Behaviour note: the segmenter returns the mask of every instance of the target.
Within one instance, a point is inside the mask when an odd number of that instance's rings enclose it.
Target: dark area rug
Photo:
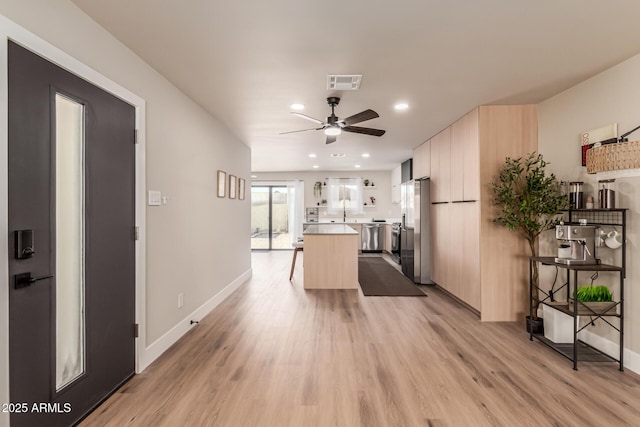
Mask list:
[[[423,297],[427,296],[409,279],[397,270],[381,257],[360,257],[358,261],[358,280],[361,288],[365,296],[419,296]]]

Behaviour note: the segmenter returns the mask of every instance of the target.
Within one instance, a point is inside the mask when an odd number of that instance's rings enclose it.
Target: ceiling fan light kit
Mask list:
[[[335,125],[327,127],[324,130],[325,135],[336,136],[341,134],[341,128],[338,126]]]
[[[326,137],[326,145],[336,141],[337,137],[343,131],[380,137],[385,134],[385,130],[371,128],[352,126],[352,125],[379,117],[378,113],[370,109],[368,109],[344,119],[341,119],[335,115],[334,109],[340,102],[340,97],[328,97],[327,102],[331,107],[331,114],[325,122],[298,112],[290,112],[292,114],[321,125],[320,127],[316,128],[298,130],[294,131],[282,132],[279,134],[285,134],[301,132],[312,130],[324,130]]]

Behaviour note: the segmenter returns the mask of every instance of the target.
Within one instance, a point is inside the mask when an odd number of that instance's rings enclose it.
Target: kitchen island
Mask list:
[[[304,289],[358,289],[358,249],[359,245],[358,232],[346,224],[324,224],[322,225],[309,225],[304,232],[304,256],[303,260],[304,272]]]

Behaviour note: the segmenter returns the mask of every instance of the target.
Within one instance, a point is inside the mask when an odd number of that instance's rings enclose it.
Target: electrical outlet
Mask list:
[[[184,299],[184,295],[183,293],[179,293],[178,296],[178,308],[182,308],[183,307]]]

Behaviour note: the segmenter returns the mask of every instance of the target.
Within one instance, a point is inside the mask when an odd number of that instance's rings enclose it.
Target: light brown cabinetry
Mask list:
[[[479,222],[480,218],[479,213],[479,203],[464,203],[460,204],[463,212],[463,233],[461,265],[462,275],[462,292],[461,299],[466,302],[475,309],[480,310],[480,282],[478,279],[480,275],[480,248],[479,243],[480,235]]]
[[[304,273],[304,289],[354,289],[358,287],[358,248],[359,242],[358,237],[351,227],[344,224],[310,225],[304,233],[304,255],[303,259]]]
[[[451,181],[451,201],[469,201],[478,200],[479,196],[479,149],[478,126],[478,109],[474,109],[456,122],[451,127],[451,169],[450,173]]]
[[[451,135],[450,128],[447,128],[432,138],[430,142],[431,150],[430,162],[431,166],[431,202],[446,202],[450,201],[450,186],[451,154],[451,147],[450,140]]]
[[[498,171],[506,157],[520,157],[537,150],[537,107],[530,105],[514,106],[483,106],[475,109],[431,139],[431,196],[432,258],[433,280],[449,292],[479,311],[483,321],[516,321],[526,313],[526,299],[520,290],[526,288],[523,284],[527,281],[526,262],[521,255],[527,253],[523,243],[517,234],[493,223],[496,212],[489,183],[496,179]]]
[[[430,176],[431,162],[431,158],[430,141],[426,141],[415,149],[413,153],[413,178],[418,179],[428,177]]]
[[[452,203],[448,205],[449,211],[449,241],[445,243],[443,249],[447,258],[448,278],[447,290],[458,298],[463,299],[463,287],[467,284],[463,282],[463,273],[465,261],[463,250],[465,239],[464,212],[462,203]]]
[[[449,268],[448,269],[449,259],[448,252],[450,244],[450,219],[449,212],[450,204],[446,203],[440,204],[432,204],[430,212],[431,224],[431,234],[432,238],[431,243],[432,247],[431,252],[431,272],[433,281],[448,290],[448,286],[450,282],[448,278]]]
[[[390,224],[386,224],[385,223],[384,228],[383,250],[388,253],[391,253],[392,247],[391,249],[392,237],[392,227]]]

